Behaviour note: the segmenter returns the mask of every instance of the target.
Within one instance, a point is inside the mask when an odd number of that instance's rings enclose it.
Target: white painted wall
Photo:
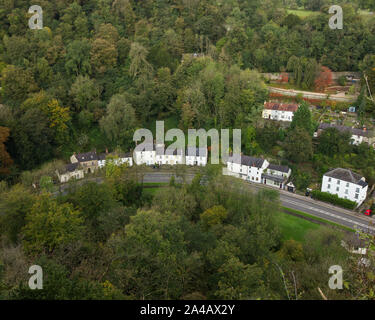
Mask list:
[[[324,175],[323,177],[321,191],[326,192],[333,194],[337,194],[339,198],[346,199],[353,201],[360,204],[366,199],[367,194],[368,186],[363,188],[362,186],[344,181],[326,176]]]
[[[262,115],[264,119],[269,119],[279,121],[286,121],[290,122],[293,120],[294,112],[288,111],[282,111],[276,110],[264,109]]]

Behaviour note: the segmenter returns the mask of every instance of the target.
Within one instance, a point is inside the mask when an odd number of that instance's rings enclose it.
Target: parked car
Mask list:
[[[365,210],[364,214],[367,216],[372,216],[372,210],[370,209],[366,209],[368,210]]]

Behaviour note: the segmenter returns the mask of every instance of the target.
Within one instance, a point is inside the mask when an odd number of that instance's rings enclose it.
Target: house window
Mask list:
[[[331,178],[330,179],[329,177],[328,182],[331,182]]]
[[[340,180],[337,180],[337,185],[340,185]]]
[[[337,186],[336,191],[339,192],[339,187],[338,188]]]
[[[327,189],[330,189],[331,185],[329,184],[328,183]]]
[[[359,193],[360,191],[360,189],[358,188],[356,188],[356,193]]]
[[[345,192],[345,194],[348,194],[348,189],[346,189]]]
[[[358,199],[359,198],[359,194],[355,194],[355,199]]]
[[[347,182],[346,187],[349,187],[349,183],[348,184]]]

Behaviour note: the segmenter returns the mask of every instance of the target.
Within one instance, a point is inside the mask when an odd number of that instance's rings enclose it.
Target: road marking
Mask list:
[[[325,215],[341,220],[343,220],[354,225],[356,225],[366,229],[366,231],[370,229],[370,230],[375,231],[375,227],[372,227],[368,225],[349,219],[345,217],[344,217],[328,212],[321,209],[314,208],[314,207],[302,204],[301,203],[290,200],[285,202],[299,206],[303,208],[309,209],[313,211],[319,212]]]

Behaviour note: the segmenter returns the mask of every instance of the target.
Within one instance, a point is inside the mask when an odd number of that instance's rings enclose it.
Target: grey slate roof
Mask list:
[[[73,163],[65,165],[65,167],[62,171],[62,174],[64,174],[68,172],[73,172],[79,167],[79,163]]]
[[[90,161],[98,160],[98,157],[96,152],[94,151],[90,151],[92,152],[84,153],[80,153],[75,155],[75,156],[79,162],[83,162]]]
[[[242,165],[246,165],[248,166],[261,168],[264,162],[264,159],[247,156],[242,155],[241,158],[241,163]]]
[[[268,169],[281,172],[286,173],[288,173],[290,169],[288,166],[284,166],[272,164],[269,164]]]
[[[329,128],[334,128],[341,132],[349,132],[353,135],[368,137],[369,135],[368,131],[363,130],[346,126],[339,125],[327,123],[321,123],[318,129],[323,130],[325,130]]]
[[[242,155],[241,155],[237,157],[235,156],[231,159],[228,160],[239,164],[239,162],[235,161],[233,161],[233,159],[238,160],[235,158],[239,158],[241,163],[241,165],[245,165],[245,166],[261,168],[264,162],[264,159],[258,158]]]
[[[130,158],[134,155],[133,154],[132,152],[126,152],[128,153],[124,153],[120,154],[120,157],[125,158]]]
[[[275,181],[281,183],[285,181],[286,179],[286,178],[279,176],[267,174],[263,174],[261,175],[262,179],[268,179],[272,181]]]
[[[157,145],[156,148],[156,154],[159,155],[172,155],[168,150],[167,152],[168,147]],[[173,151],[173,155],[183,155],[183,150],[181,149],[174,149]]]
[[[186,155],[189,156],[206,157],[207,157],[207,148],[195,147],[187,147],[186,150]]]
[[[340,168],[336,168],[326,173],[325,176],[331,177],[337,179],[351,183],[359,185],[365,188],[368,184],[364,181],[360,179],[364,178],[360,175],[351,171],[352,170]]]

